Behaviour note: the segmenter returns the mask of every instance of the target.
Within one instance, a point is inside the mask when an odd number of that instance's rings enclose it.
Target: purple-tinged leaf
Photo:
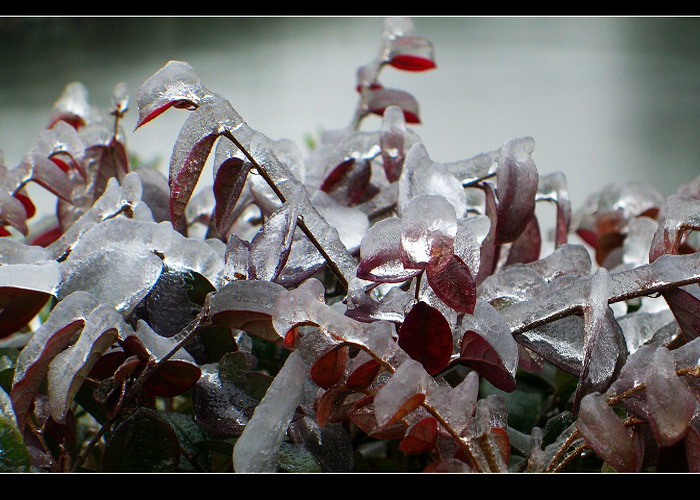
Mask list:
[[[630,431],[625,427],[622,421],[599,393],[593,392],[585,396],[582,401],[576,425],[588,444],[604,461],[613,467],[619,472],[637,472],[641,465],[641,450]]]
[[[684,287],[672,289],[663,293],[663,296],[667,302],[672,313],[682,330],[683,334],[687,341],[694,339],[700,336],[700,286],[697,284]]]
[[[476,301],[476,283],[467,265],[458,257],[454,255],[445,267],[437,271],[432,265],[428,265],[426,269],[426,273],[429,285],[438,297],[446,304],[453,309],[461,313],[472,314]]]
[[[458,220],[458,228],[454,243],[454,254],[462,260],[468,267],[473,277],[478,276],[481,262],[481,246],[488,234],[490,229],[491,222],[489,218],[483,215],[461,219]]]
[[[27,217],[27,213],[25,208],[21,201],[4,190],[0,188],[0,222],[8,224],[21,232],[25,236],[28,234],[29,230],[26,223]]]
[[[438,310],[424,302],[419,302],[413,306],[404,319],[398,334],[399,338],[398,345],[412,358],[420,362],[429,375],[435,375],[444,369],[449,362],[453,349],[452,333],[448,322]]]
[[[233,222],[231,216],[246,181],[248,173],[253,166],[250,162],[238,157],[231,157],[219,165],[215,172],[213,190],[216,203],[214,211],[214,226],[217,234],[224,234]]]
[[[379,221],[371,227],[363,238],[360,248],[360,260],[357,270],[357,277],[370,281],[396,283],[405,281],[421,273],[423,269],[406,269],[402,262],[402,254],[401,241],[403,224],[401,218],[391,217]]]
[[[519,344],[526,347],[552,364],[563,371],[579,377],[583,361],[583,340],[584,322],[580,316],[569,316],[522,333],[516,337]]]
[[[691,420],[685,439],[686,456],[690,472],[700,472],[700,417],[696,416]]]
[[[509,392],[515,391],[515,375],[518,364],[518,346],[510,332],[501,314],[487,302],[477,301],[473,316],[465,316],[461,327],[465,332],[461,340],[460,355],[457,361],[475,370],[497,388]]]
[[[340,203],[346,206],[351,206],[356,204],[361,200],[370,184],[371,172],[370,163],[366,160],[351,158],[344,161],[332,169],[326,176],[320,187],[320,190],[327,193]]]
[[[136,129],[153,119],[171,107],[182,108],[197,107],[209,92],[203,85],[199,77],[194,70],[188,63],[177,61],[170,61],[149,78],[138,90],[136,95],[139,112],[139,116]]]
[[[398,106],[403,112],[406,123],[417,124],[421,123],[418,103],[412,95],[406,92],[397,89],[383,88],[377,89],[368,89],[365,91],[367,96],[367,108],[369,112],[382,116],[387,108],[391,106]]]
[[[541,237],[539,225],[537,218],[534,212],[533,212],[524,229],[520,235],[512,244],[509,251],[506,265],[519,264],[525,264],[533,262],[539,259],[541,248]]]
[[[583,396],[592,392],[604,392],[610,385],[626,360],[627,354],[626,346],[621,329],[608,305],[608,301],[610,294],[610,277],[606,269],[600,268],[590,279],[586,303],[583,308],[584,326],[583,364],[573,403],[575,414]]]
[[[396,106],[389,106],[384,112],[381,130],[380,142],[383,168],[387,178],[392,183],[398,180],[402,170],[406,152],[406,124],[402,110]]]
[[[498,222],[496,197],[493,185],[489,182],[484,182],[485,204],[485,214],[491,222],[490,228],[488,233],[481,244],[480,261],[481,261],[476,281],[479,285],[489,276],[494,272],[497,262],[497,246],[496,242]]]
[[[127,326],[119,313],[112,307],[105,304],[101,304],[91,311],[85,320],[84,326],[76,343],[55,356],[51,362],[47,373],[48,389],[52,417],[56,422],[63,423],[75,395],[87,376],[90,370],[101,356],[120,338],[126,338],[127,331],[132,329]]]
[[[530,138],[511,140],[505,145],[498,161],[499,165],[497,174],[498,218],[497,243],[513,242],[520,236],[535,209],[535,200],[537,192],[539,177],[532,155],[534,148],[534,141]]]
[[[544,200],[556,203],[555,249],[567,243],[569,230],[571,223],[572,213],[571,202],[566,177],[562,172],[555,172],[539,177],[537,195],[537,200]]]
[[[452,206],[443,196],[427,195],[421,195],[410,200],[405,207],[401,220],[401,257],[404,267],[408,269],[422,269],[429,265],[433,268],[434,273],[440,271],[452,260],[454,250],[454,241],[457,231],[457,220]]]
[[[166,397],[174,397],[182,394],[193,388],[201,376],[201,369],[195,364],[190,362],[179,360],[167,360],[159,369],[144,385],[144,390],[153,396]]]
[[[273,281],[278,277],[289,256],[294,232],[296,228],[301,204],[305,202],[305,192],[301,186],[283,205],[269,217],[251,242],[249,250],[249,275],[251,279]]]
[[[433,417],[426,417],[409,428],[406,435],[400,443],[399,448],[405,455],[416,455],[428,452],[434,448],[436,444],[438,436],[438,427],[437,420]]]
[[[54,104],[50,117],[50,122],[48,128],[52,128],[60,121],[64,121],[76,129],[78,129],[86,124],[91,113],[90,106],[88,100],[88,91],[82,83],[78,82],[70,82],[64,89],[62,94]]]

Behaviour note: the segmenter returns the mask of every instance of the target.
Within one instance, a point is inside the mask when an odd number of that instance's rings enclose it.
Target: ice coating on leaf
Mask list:
[[[170,353],[177,344],[177,340],[174,338],[165,337],[157,333],[143,320],[139,320],[135,331],[135,335],[149,352],[156,360],[160,360]],[[180,349],[169,359],[176,360],[182,360],[192,363],[196,362],[189,353],[184,349]]]
[[[58,298],[62,299],[75,291],[82,290],[87,291],[99,298],[101,302],[110,304],[127,316],[155,284],[162,272],[163,262],[154,250],[164,251],[163,236],[167,237],[169,233],[156,230],[160,224],[139,222],[124,218],[113,218],[100,223],[85,232],[75,245],[66,259],[59,264],[63,281],[58,293]]]
[[[538,220],[534,212],[527,221],[523,230],[515,241],[510,245],[504,265],[523,264],[531,263],[539,258],[542,246],[542,239]]]
[[[187,119],[181,130],[174,147],[169,169],[170,199],[170,217],[176,230],[184,233],[185,229],[184,211],[200,176],[202,170],[216,139],[226,131],[234,130],[241,122],[240,117],[227,101],[220,96],[216,95],[208,101],[201,104]]]
[[[459,313],[472,314],[477,295],[477,289],[475,279],[468,266],[458,256],[454,255],[447,264],[442,269],[436,270],[432,265],[428,265],[426,274],[428,283],[437,297],[448,306]]]
[[[204,87],[199,77],[194,70],[188,63],[179,61],[170,61],[153,75],[138,89],[136,97],[139,114],[137,128],[151,120],[171,106],[180,107],[198,106],[203,98],[208,94],[208,90]]]
[[[495,270],[497,262],[497,254],[496,237],[498,224],[497,211],[497,205],[495,189],[490,182],[485,181],[483,185],[484,189],[484,210],[485,216],[490,220],[489,230],[481,244],[480,253],[480,264],[479,271],[476,282],[480,283]]]
[[[371,294],[367,294],[361,291],[355,294],[349,293],[347,298],[348,308],[346,315],[359,321],[368,322],[379,320],[389,321],[397,323],[401,323],[408,311],[415,301],[414,296],[404,291],[397,287],[394,287],[377,301]]]
[[[214,175],[213,195],[216,201],[214,213],[214,219],[215,227],[218,233],[222,234],[230,227],[233,222],[234,209],[238,201],[247,179],[248,173],[253,165],[246,159],[235,157],[228,158],[224,161],[220,161],[218,157],[222,144],[230,145],[230,141],[220,141],[216,151],[217,157]]]
[[[371,175],[371,166],[369,161],[362,159],[348,158],[329,171],[320,187],[320,191],[328,193],[334,200],[345,206],[351,206],[356,204],[363,200],[370,185]]]
[[[620,418],[616,415],[613,409],[599,393],[595,392],[587,395],[582,399],[577,423],[577,427],[593,450],[607,463],[613,467],[619,472],[636,472],[641,465],[641,458],[632,437]]]
[[[76,343],[54,357],[49,366],[47,375],[48,385],[48,392],[52,418],[59,423],[64,422],[68,408],[77,392],[93,366],[101,356],[105,352],[120,338],[125,338],[127,330],[131,330],[124,322],[122,318],[114,308],[105,304],[101,304],[91,311],[85,321],[84,326]]]
[[[89,210],[80,216],[64,234],[48,247],[55,259],[65,258],[66,255],[86,231],[103,221],[114,217],[122,213],[128,213],[134,209],[141,199],[142,187],[138,173],[133,172],[126,175],[122,180],[121,184],[114,178],[110,179],[104,192],[95,202]]]
[[[476,371],[470,371],[461,383],[448,392],[448,400],[446,406],[448,408],[449,422],[458,432],[464,429],[473,415],[477,402],[480,382],[479,377]]]
[[[396,419],[397,414],[400,415],[407,402],[418,395],[421,403],[430,387],[435,383],[418,361],[407,359],[399,366],[389,380],[376,394],[374,400],[375,413],[378,425],[382,427]]]
[[[535,209],[535,201],[538,185],[539,176],[532,155],[534,148],[534,142],[533,138],[527,138],[510,140],[502,149],[501,156],[498,161],[499,165],[497,172],[498,221],[497,240],[501,243],[515,241],[525,227],[525,223],[531,216]]]
[[[384,21],[382,33],[383,38],[390,39],[401,36],[413,35],[415,28],[414,23],[410,17],[386,17]]]
[[[202,240],[195,238],[188,238],[173,230],[169,223],[156,224],[152,223],[150,226],[154,243],[153,251],[162,255],[163,264],[172,269],[184,272],[193,271],[202,275],[216,288],[221,284],[224,265],[225,244],[219,240],[213,239]]]
[[[236,472],[275,472],[276,458],[282,442],[285,438],[287,428],[301,399],[304,383],[309,371],[308,365],[303,362],[299,353],[293,351],[287,359],[245,427],[242,434],[235,444],[233,454],[233,467]]]
[[[539,176],[537,195],[537,200],[546,200],[556,203],[557,209],[556,214],[555,237],[555,247],[557,248],[567,243],[569,229],[571,224],[572,214],[571,202],[566,177],[561,171]]]
[[[367,232],[361,241],[360,252],[360,260],[357,270],[357,277],[364,279],[382,282],[402,282],[415,276],[420,273],[423,269],[406,269],[402,262],[401,241],[403,226],[402,220],[396,217],[389,217],[374,224]]]
[[[249,245],[246,241],[241,239],[237,235],[232,233],[229,236],[225,251],[225,261],[224,268],[222,272],[222,281],[225,283],[230,281],[247,279],[248,275]]]
[[[272,342],[284,339],[285,331],[280,334],[277,334],[271,321],[273,317],[276,300],[282,295],[287,293],[283,286],[268,281],[238,280],[221,287],[211,300],[210,309],[214,324],[224,325],[242,330]]]
[[[85,86],[79,82],[72,82],[66,85],[62,94],[54,104],[50,117],[50,126],[56,124],[58,120],[64,120],[77,127],[85,124],[91,112],[88,96],[88,92]]]
[[[387,178],[390,182],[394,182],[399,179],[401,173],[406,152],[405,150],[406,142],[406,124],[402,110],[396,106],[390,106],[384,112],[381,129],[380,142],[383,167]]]
[[[561,276],[570,275],[580,277],[588,275],[591,271],[592,263],[589,253],[583,245],[571,244],[566,244],[561,246],[544,258],[525,265],[527,268],[536,272],[548,282],[550,282]]]
[[[404,267],[408,269],[417,269],[424,268],[429,264],[437,271],[442,270],[451,260],[454,250],[454,241],[457,231],[457,220],[452,206],[443,196],[421,195],[410,200],[405,207],[401,219],[401,256]]]
[[[658,339],[661,329],[670,323],[674,321],[673,315],[670,310],[663,310],[655,313],[637,311],[621,317],[617,319],[623,333],[628,352],[632,354],[643,345],[655,345],[658,341],[662,342],[667,339],[662,338]]]
[[[14,375],[11,393],[14,407],[20,426],[22,426],[47,371],[51,360],[67,346],[76,332],[82,328],[87,317],[90,313],[99,303],[95,297],[86,292],[78,291],[58,303],[51,312],[46,320],[36,331],[27,344],[18,355]]]
[[[111,113],[112,113],[118,116],[122,116],[126,112],[128,108],[129,93],[127,84],[124,82],[120,82],[115,85],[112,94],[112,104]]]
[[[296,286],[303,281],[309,278],[326,266],[326,260],[305,234],[300,231],[295,231],[288,259],[276,281],[284,286]]]
[[[476,278],[478,276],[481,260],[481,244],[489,233],[491,223],[489,218],[482,215],[457,220],[457,232],[454,239],[454,255],[458,256],[467,266],[472,276]]]
[[[608,301],[610,294],[610,278],[608,272],[603,268],[599,268],[590,279],[586,305],[583,306],[584,322],[584,351],[583,364],[579,382],[575,393],[574,408],[583,396],[590,392],[604,392],[608,387],[626,359],[626,351],[621,329],[608,305]]]
[[[531,299],[540,295],[547,289],[547,285],[543,277],[534,271],[522,265],[510,265],[502,268],[496,273],[486,278],[478,287],[478,295],[479,299],[486,301],[499,308],[513,304],[513,303]]]
[[[648,217],[641,216],[631,219],[628,224],[628,232],[623,243],[623,263],[629,265],[640,265],[649,263],[649,255],[653,238],[659,226],[658,222]]]
[[[450,361],[453,349],[452,333],[450,325],[441,313],[435,308],[422,301],[415,304],[407,314],[399,330],[398,345],[413,359],[419,361],[430,375],[435,375],[444,369]]]
[[[389,88],[377,88],[365,90],[367,100],[366,104],[369,112],[382,116],[387,108],[391,106],[396,106],[402,109],[406,122],[415,124],[420,122],[419,104],[413,95],[407,92],[401,90]]]
[[[391,38],[388,42],[384,57],[385,62],[399,69],[411,71],[422,71],[432,69],[436,67],[434,59],[434,51],[432,43],[428,40],[422,37],[405,35]]]
[[[92,144],[87,144],[81,139],[81,135],[71,126],[67,122],[60,121],[51,128],[42,132],[39,136],[36,146],[36,152],[42,155],[46,158],[52,158],[53,156],[63,154],[68,156],[78,170],[84,175],[84,164],[85,148]]]
[[[645,393],[650,425],[658,442],[662,446],[669,446],[682,438],[693,415],[698,402],[691,391],[676,374],[675,367],[671,353],[663,346],[654,351],[650,367],[646,374],[645,381]]]
[[[272,309],[272,319],[274,327],[278,334],[283,338],[291,328],[297,324],[306,322],[312,320],[316,317],[316,311],[320,306],[325,304],[325,289],[322,283],[316,279],[312,278],[304,282],[295,289],[290,291],[283,291],[278,297]]]
[[[454,207],[457,218],[462,218],[466,210],[466,195],[461,183],[454,175],[449,172],[445,165],[432,161],[428,155],[424,145],[416,142],[409,150],[404,161],[403,170],[399,179],[399,188],[398,209],[401,216],[409,201],[418,195],[440,195],[445,197]]]
[[[274,281],[279,275],[287,260],[289,255],[301,205],[306,200],[304,190],[301,186],[283,205],[269,217],[251,242],[249,252],[249,274],[252,279]]]
[[[700,230],[700,200],[674,195],[668,198],[663,210],[664,217],[655,234],[652,241],[649,257],[649,261],[653,263],[661,254],[674,254],[678,253],[682,238],[685,232],[692,229],[697,231]]]
[[[565,372],[579,376],[583,362],[583,336],[584,322],[580,316],[569,316],[527,331],[517,336],[518,342]]]
[[[10,225],[18,230],[25,236],[29,233],[29,230],[26,223],[27,215],[24,205],[15,197],[6,192],[4,189],[0,189],[0,221]]]
[[[11,288],[55,295],[60,282],[60,275],[58,263],[53,260],[49,252],[43,248],[24,244],[18,241],[7,238],[0,238],[0,288]]]
[[[487,302],[478,299],[472,315],[464,315],[460,329],[464,333],[461,344],[461,350],[459,362],[476,370],[495,386],[509,392],[515,389],[515,374],[517,369],[519,353],[517,344],[511,333],[500,312]]]
[[[367,215],[360,210],[354,207],[347,207],[340,204],[327,194],[322,191],[316,191],[311,198],[310,201],[329,225],[337,229],[341,241],[350,253],[356,252],[359,248],[363,238],[369,228],[369,219]]]

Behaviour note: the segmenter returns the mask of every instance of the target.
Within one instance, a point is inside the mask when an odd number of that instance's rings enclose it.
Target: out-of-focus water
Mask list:
[[[388,68],[381,75],[382,84],[411,92],[420,103],[423,124],[416,128],[433,160],[454,161],[496,148],[510,138],[530,135],[536,140],[535,159],[541,174],[561,169],[567,176],[574,206],[580,206],[588,195],[611,181],[631,179],[654,185],[668,196],[700,173],[700,18],[542,18],[414,17],[417,33],[434,42],[438,69],[422,73],[410,73]],[[135,96],[136,88],[170,59],[189,61],[209,88],[224,95],[252,127],[275,139],[292,138],[304,148],[304,136],[319,130],[345,127],[350,122],[358,98],[354,90],[356,67],[370,61],[378,50],[382,19],[374,17],[258,18],[101,18],[0,18],[0,146],[8,166],[16,165],[47,123],[50,109],[66,84],[77,79],[88,87],[93,105],[109,107],[112,87],[123,80]],[[127,146],[143,160],[159,159],[165,169],[186,112],[173,110],[133,133],[137,113],[133,107],[126,119]],[[364,130],[379,127],[379,118],[366,120]]]

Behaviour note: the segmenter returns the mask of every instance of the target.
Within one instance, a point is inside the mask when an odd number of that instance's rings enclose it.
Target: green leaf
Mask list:
[[[0,472],[25,472],[29,470],[29,456],[21,434],[15,423],[4,415],[0,415]]]
[[[139,408],[136,412],[118,425],[112,435],[105,448],[102,460],[102,470],[113,472],[172,472],[177,470],[180,458],[180,448],[178,438],[175,432],[168,422],[152,410]]]
[[[557,437],[561,435],[562,432],[574,423],[575,419],[570,411],[565,411],[554,416],[547,421],[543,428],[543,446],[546,446],[556,441]]]
[[[321,465],[311,452],[310,452],[302,445],[283,442],[277,460],[280,468],[289,472],[322,472]]]
[[[207,440],[207,436],[203,429],[195,422],[191,415],[180,413],[170,413],[162,411],[158,411],[159,416],[168,422],[177,436],[181,450],[193,457],[204,466],[208,466],[208,453],[201,453],[200,443]],[[181,466],[188,462],[187,460],[183,461],[181,457]]]
[[[482,398],[492,394],[498,394],[504,398],[508,412],[508,425],[521,432],[529,434],[540,418],[542,414],[544,404],[551,389],[548,385],[532,377],[525,377],[518,374],[517,387],[515,391],[509,393],[498,389],[485,380],[482,380],[480,392]]]

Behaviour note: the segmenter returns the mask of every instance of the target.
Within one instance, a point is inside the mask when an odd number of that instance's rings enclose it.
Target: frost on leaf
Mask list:
[[[638,442],[604,398],[596,391],[585,396],[581,402],[577,423],[577,427],[589,445],[604,461],[612,466],[619,472],[637,472],[641,465],[641,449]]]
[[[404,319],[398,334],[399,338],[398,345],[412,358],[420,362],[429,375],[435,375],[444,369],[449,362],[453,349],[452,333],[448,322],[438,310],[423,302],[419,302],[413,306]]]
[[[37,330],[28,343],[19,354],[13,380],[11,395],[18,422],[22,428],[36,395],[53,359],[65,348],[71,343],[74,335],[83,327],[88,316],[100,302],[88,292],[79,291],[70,295],[58,303],[51,312],[47,319]]]
[[[158,116],[172,106],[178,108],[189,108],[198,106],[204,97],[208,94],[208,90],[204,87],[199,77],[191,66],[187,63],[179,61],[169,61],[164,67],[160,69],[139,88],[136,96],[139,113],[137,128]]]
[[[518,364],[518,346],[502,316],[495,308],[486,302],[478,300],[472,316],[465,316],[460,328],[464,331],[461,342],[458,362],[477,371],[496,387],[511,393],[515,388],[515,375]]]
[[[535,202],[538,186],[539,176],[532,155],[534,148],[534,141],[530,138],[511,140],[503,147],[496,176],[498,204],[498,218],[497,241],[501,243],[513,242],[518,238],[525,228],[535,209]]]
[[[245,427],[242,434],[234,446],[233,457],[233,467],[236,472],[274,472],[277,454],[286,435],[287,428],[292,420],[295,411],[301,400],[304,384],[309,372],[309,368],[302,359],[299,353],[292,352],[273,381],[263,398]]]

